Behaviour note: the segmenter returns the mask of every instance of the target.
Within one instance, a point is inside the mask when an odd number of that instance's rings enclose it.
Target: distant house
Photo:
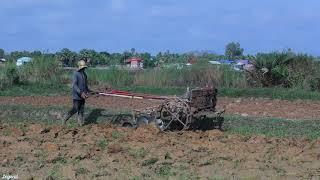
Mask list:
[[[231,66],[234,70],[239,71],[247,70],[247,71],[252,69],[254,67],[250,61],[251,60],[219,60],[217,61],[209,61],[210,64],[221,65],[219,64],[227,65]]]
[[[189,57],[187,62],[186,65],[189,66],[190,66],[197,63],[197,60],[195,56],[190,56],[192,57]]]
[[[226,65],[230,65],[235,63],[235,61],[233,60],[218,60],[219,63]]]
[[[221,65],[221,63],[217,61],[209,61],[210,64],[217,65]]]
[[[18,59],[17,58],[16,64],[17,66],[21,66],[32,61],[32,58],[28,57],[22,57]]]
[[[143,67],[143,61],[145,61],[141,58],[133,57],[131,58],[130,58],[126,60],[127,67],[131,68],[132,69],[142,69]]]

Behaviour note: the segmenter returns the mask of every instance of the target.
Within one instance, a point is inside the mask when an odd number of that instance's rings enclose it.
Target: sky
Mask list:
[[[245,54],[254,54],[258,52],[268,52],[290,48],[297,52],[301,52],[320,56],[320,0],[314,0],[225,0],[0,0],[0,47],[6,51],[25,50],[57,51],[63,48],[67,48],[77,51],[84,48],[94,49],[98,51],[121,52],[134,48],[139,52],[148,52],[155,53],[168,50],[172,52],[207,51],[223,54],[227,43],[234,41],[239,42],[245,50]]]

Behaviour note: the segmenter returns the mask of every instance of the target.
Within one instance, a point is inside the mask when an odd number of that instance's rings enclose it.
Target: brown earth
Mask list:
[[[320,101],[313,101],[299,100],[293,101],[279,100],[275,100],[260,98],[218,98],[218,109],[226,109],[227,114],[237,114],[242,116],[265,117],[273,117],[289,119],[319,119],[320,115]],[[115,110],[123,110],[142,109],[160,104],[162,101],[151,100],[147,100],[129,99],[113,97],[101,97],[92,97],[88,99],[88,105],[93,107],[97,107],[110,109]],[[60,105],[67,106],[71,106],[72,102],[70,97],[66,96],[48,97],[44,97],[36,96],[32,97],[0,97],[0,104],[21,104],[39,106]]]
[[[11,127],[7,124],[0,124],[0,174],[19,175],[19,179],[42,179],[50,176],[55,179],[131,179],[139,177],[143,179],[193,179],[197,178],[204,179],[224,178],[229,179],[247,178],[254,179],[315,179],[320,177],[320,140],[315,140],[271,138],[260,136],[247,137],[236,135],[229,135],[216,130],[203,132],[172,132],[164,133],[151,126],[141,127],[137,129],[127,129],[99,124],[78,128],[65,128],[58,126],[43,126],[39,124],[30,124],[17,127]]]

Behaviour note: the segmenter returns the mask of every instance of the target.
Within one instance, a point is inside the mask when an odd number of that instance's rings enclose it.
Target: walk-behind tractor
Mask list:
[[[139,99],[162,100],[162,104],[142,110],[134,110],[131,117],[119,117],[119,121],[122,121],[122,126],[133,127],[137,127],[143,124],[147,124],[154,123],[161,131],[172,130],[198,130],[221,129],[223,124],[224,119],[222,115],[226,111],[216,111],[217,95],[217,88],[209,88],[199,88],[188,90],[183,97],[167,97],[147,95],[138,94],[121,91],[113,91],[106,93],[99,93],[100,95],[122,97]]]

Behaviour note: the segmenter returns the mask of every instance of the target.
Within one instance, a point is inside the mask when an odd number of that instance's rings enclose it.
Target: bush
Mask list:
[[[40,83],[50,83],[54,82],[55,83],[60,81],[61,80],[62,70],[59,66],[58,62],[52,57],[51,57],[39,56],[41,57],[34,58],[31,62],[20,67],[19,68],[20,80],[24,83],[29,83],[27,82],[35,83],[33,82]]]
[[[0,67],[0,89],[2,89],[6,87],[12,86],[12,85],[20,83],[19,82],[19,75],[17,70],[14,64],[6,64],[6,66],[2,67]]]
[[[217,66],[205,64],[203,65],[194,65],[190,67],[186,67],[179,69],[173,67],[169,68],[157,69],[148,69],[140,71],[131,71],[113,68],[107,70],[95,69],[88,69],[89,82],[93,84],[100,85],[109,85],[118,87],[129,86],[139,86],[162,87],[184,87],[188,86],[192,87],[201,86],[211,85],[227,87],[247,87],[245,76],[243,73],[234,71],[230,67],[222,66]]]
[[[55,59],[43,56],[38,56],[40,57],[34,58],[31,62],[19,67],[16,66],[13,62],[5,64],[6,65],[0,68],[0,89],[4,89],[13,85],[34,83],[47,84],[60,83],[62,79],[63,75],[62,70]]]
[[[277,86],[289,88],[297,88],[310,89],[310,80],[314,77],[320,75],[317,69],[320,67],[314,60],[313,57],[303,54],[296,54],[290,51],[283,51],[285,52],[261,53],[257,54],[255,62],[256,71],[251,73],[250,73],[252,80],[259,83],[263,87],[273,87]]]

